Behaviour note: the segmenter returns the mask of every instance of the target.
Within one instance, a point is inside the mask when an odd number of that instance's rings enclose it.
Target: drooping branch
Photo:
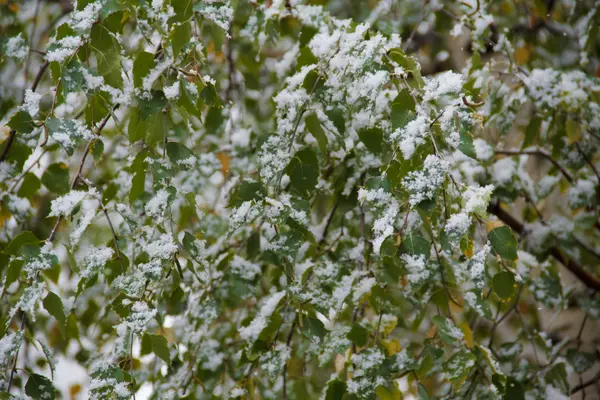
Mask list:
[[[540,149],[535,149],[533,150],[495,150],[495,154],[510,155],[532,155],[544,158],[551,162],[554,166],[558,168],[567,181],[572,184],[574,180],[570,173],[562,166],[550,154],[544,150]]]
[[[583,282],[588,287],[593,289],[600,290],[600,278],[597,277],[584,269],[581,265],[571,258],[566,255],[559,247],[552,247],[550,250],[550,254],[558,261],[562,264]],[[496,216],[513,230],[520,235],[524,235],[524,225],[500,206],[498,202],[492,202],[488,208],[488,212]]]

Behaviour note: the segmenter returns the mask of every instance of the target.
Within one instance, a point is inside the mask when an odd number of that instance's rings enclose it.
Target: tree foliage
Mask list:
[[[397,399],[411,394],[421,398],[560,399],[590,388],[598,376],[598,338],[581,334],[600,319],[600,197],[599,12],[595,1],[328,1],[88,0],[52,2],[0,2],[0,398],[54,399],[65,395],[68,368],[56,372],[56,361],[85,370],[85,379],[69,391],[93,399],[163,398],[344,399]],[[549,318],[576,311],[575,334],[565,334]]]

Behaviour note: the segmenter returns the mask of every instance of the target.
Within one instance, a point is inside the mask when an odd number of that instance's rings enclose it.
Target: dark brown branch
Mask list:
[[[586,382],[582,383],[578,385],[572,389],[570,394],[573,395],[578,392],[590,386],[599,382],[600,378],[600,372],[593,377],[593,378]]]
[[[558,168],[567,181],[572,184],[574,180],[570,173],[555,160],[550,154],[545,151],[541,149],[537,149],[533,150],[496,150],[495,152],[496,154],[511,155],[533,155],[544,158],[551,162],[554,166]]]
[[[15,130],[11,130],[5,146],[0,157],[0,162],[2,162],[7,158],[8,154],[16,135],[16,131]]]
[[[550,254],[581,280],[586,286],[592,289],[600,290],[600,279],[587,271],[575,261],[567,256],[559,247],[552,247],[550,250]],[[503,222],[520,235],[524,235],[524,225],[506,211],[497,202],[493,202],[488,208],[488,212],[495,215]]]

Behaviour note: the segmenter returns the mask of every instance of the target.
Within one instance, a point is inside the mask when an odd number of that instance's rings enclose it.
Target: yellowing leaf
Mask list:
[[[515,52],[515,59],[518,64],[521,65],[528,63],[531,57],[531,53],[529,49],[525,46],[524,47],[518,48]]]
[[[468,323],[467,322],[463,322],[456,325],[463,331],[464,335],[464,339],[468,348],[472,348],[474,343],[473,340],[473,333]]]
[[[490,231],[503,225],[504,225],[503,222],[502,222],[498,220],[493,221],[489,220],[491,221],[486,221],[486,224],[485,222],[487,232],[491,232]]]

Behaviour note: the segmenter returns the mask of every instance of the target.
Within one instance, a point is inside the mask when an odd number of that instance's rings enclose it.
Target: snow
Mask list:
[[[27,89],[25,93],[25,98],[22,106],[23,110],[27,112],[32,118],[36,117],[39,111],[39,105],[40,101],[43,96],[42,95],[32,91],[31,89]]]
[[[83,260],[83,264],[86,268],[81,271],[82,277],[89,278],[101,271],[101,270],[112,257],[115,251],[112,248],[104,247],[99,248],[95,247],[91,247],[87,249],[86,254]]]
[[[480,138],[476,138],[473,142],[475,149],[476,155],[479,160],[486,161],[492,158],[494,154],[493,149],[486,141]]]
[[[479,187],[469,186],[465,191],[462,196],[462,200],[464,205],[464,211],[468,213],[474,213],[484,218],[487,213],[487,207],[491,198],[492,193],[494,189],[494,185],[488,185],[484,187]]]
[[[451,215],[447,222],[446,221],[445,230],[449,236],[458,238],[464,235],[468,230],[471,224],[471,219],[469,215],[464,212],[459,213]]]
[[[84,199],[88,192],[81,191],[75,190],[71,190],[70,192],[63,196],[56,199],[51,202],[51,213],[47,216],[51,217],[54,216],[58,217],[60,216],[65,217],[71,214],[76,206]]]
[[[29,47],[26,41],[22,36],[22,33],[20,33],[16,36],[12,37],[6,42],[6,46],[5,50],[8,57],[12,57],[20,60],[24,60],[29,52]]]
[[[279,291],[270,296],[264,303],[256,316],[247,327],[243,327],[238,330],[241,337],[251,343],[255,341],[263,330],[268,325],[268,320],[271,316],[280,302],[287,293],[284,291]]]
[[[146,243],[143,244],[142,248],[148,255],[151,259],[156,258],[160,259],[165,260],[171,259],[178,250],[177,246],[173,240],[172,234],[165,233],[160,236],[157,240]]]
[[[146,213],[151,217],[154,218],[157,223],[161,223],[164,219],[165,213],[168,207],[169,192],[165,189],[160,189],[152,199],[146,204],[145,209]]]
[[[399,146],[405,160],[407,160],[412,158],[417,147],[425,143],[425,138],[427,133],[430,128],[430,120],[424,115],[418,115],[415,119],[411,121],[403,128],[399,128],[392,134],[391,139],[399,141]]]
[[[82,37],[78,36],[68,36],[54,42],[52,47],[56,46],[56,48],[47,51],[46,55],[46,59],[51,62],[55,61],[61,63],[69,57],[75,53],[75,52],[83,43]]]
[[[102,2],[98,1],[97,2],[93,2],[86,5],[83,10],[71,12],[71,18],[69,24],[74,30],[80,33],[87,33],[98,18],[99,13],[102,8]]]
[[[437,189],[444,183],[448,170],[448,163],[436,156],[431,154],[426,157],[424,164],[423,170],[412,171],[402,181],[403,186],[409,191],[410,195],[409,202],[411,206],[415,206],[424,200],[432,199]]]
[[[170,100],[174,100],[178,98],[180,94],[180,85],[179,81],[175,81],[171,86],[164,86],[163,89],[164,94],[166,98]]]
[[[450,94],[460,93],[462,89],[462,85],[464,84],[464,78],[462,74],[457,73],[450,71],[446,71],[427,81],[424,90],[423,100],[426,101],[436,100],[442,96]]]
[[[431,272],[427,268],[426,261],[424,256],[420,254],[414,255],[406,254],[402,254],[400,257],[405,264],[406,269],[408,270],[407,279],[410,284],[416,285],[422,282],[430,276]]]

